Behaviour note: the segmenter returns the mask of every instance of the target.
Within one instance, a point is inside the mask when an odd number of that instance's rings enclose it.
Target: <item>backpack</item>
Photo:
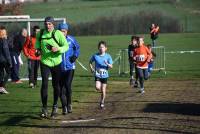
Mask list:
[[[55,32],[58,31],[54,29],[52,33],[52,36],[48,38],[42,38],[42,36],[44,32],[45,29],[41,29],[40,34],[39,40],[41,44],[42,39],[48,39],[46,40],[53,38],[54,41],[60,46],[62,46],[60,44],[55,37]]]

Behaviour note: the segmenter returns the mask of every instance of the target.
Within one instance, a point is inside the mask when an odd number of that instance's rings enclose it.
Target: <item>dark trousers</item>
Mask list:
[[[28,59],[28,65],[29,79],[29,84],[32,83],[35,85],[37,84],[38,71],[40,62],[39,60],[34,60]]]
[[[19,69],[20,65],[18,57],[20,56],[15,52],[11,52],[10,54],[11,54],[12,65],[11,72],[11,80],[14,81],[18,81],[20,79],[19,76]]]
[[[58,65],[53,67],[50,67],[41,63],[41,72],[42,80],[41,95],[42,103],[43,107],[47,107],[48,91],[48,82],[49,74],[51,73],[52,78],[53,94],[54,99],[53,103],[53,107],[56,107],[57,105],[58,99],[60,95],[60,85],[59,81],[60,83],[61,69],[61,64]]]
[[[6,83],[7,82],[10,75],[10,68],[8,64],[4,63],[0,63],[0,87],[5,87]]]
[[[134,76],[134,69],[135,71],[135,78],[137,82],[138,79],[138,73],[137,69],[136,64],[133,64],[135,63],[131,60],[129,60],[130,74],[130,76]]]
[[[72,89],[71,87],[74,74],[74,70],[73,69],[71,70],[67,70],[66,72],[62,72],[62,74],[60,84],[61,92],[60,96],[62,105],[62,107],[66,107],[64,106],[69,107],[71,105],[72,101]]]
[[[145,69],[137,68],[138,73],[139,77],[140,88],[144,88],[144,80],[147,80],[148,78],[148,69]]]

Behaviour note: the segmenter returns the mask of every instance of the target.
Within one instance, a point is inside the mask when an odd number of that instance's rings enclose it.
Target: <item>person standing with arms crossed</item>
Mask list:
[[[36,34],[40,31],[40,27],[38,26],[34,26],[33,29],[33,34],[31,36],[27,36],[26,39],[26,41],[23,47],[23,51],[25,56],[26,56],[28,60],[28,64],[29,80],[29,86],[30,88],[34,88],[36,85],[37,84],[38,70],[40,62],[40,56],[36,56],[35,54],[36,50],[35,48],[36,38]]]
[[[109,76],[108,71],[108,69],[113,67],[113,63],[112,58],[107,52],[106,54],[107,48],[107,46],[105,41],[100,41],[98,44],[98,46],[99,52],[93,55],[90,60],[89,63],[91,71],[95,76],[95,84],[96,90],[101,92],[100,107],[102,109],[103,109],[105,105],[104,106],[106,95],[107,80]],[[93,62],[95,62],[95,67],[93,67]]]
[[[53,101],[53,106],[51,114],[52,119],[56,116],[58,107],[57,103],[60,95],[60,84],[61,70],[62,54],[66,51],[68,50],[69,46],[67,42],[65,37],[61,31],[57,30],[54,29],[54,18],[49,16],[47,17],[46,17],[44,21],[45,29],[42,29],[36,36],[36,46],[37,52],[36,50],[36,55],[41,55],[41,71],[42,81],[41,92],[42,106],[42,110],[41,117],[42,117],[46,118],[48,113],[47,107],[48,91],[48,79],[50,72],[52,76],[53,96],[54,100]]]
[[[78,43],[74,37],[70,35],[68,35],[68,24],[64,23],[60,23],[58,27],[58,28],[62,33],[63,31],[64,36],[65,36],[67,41],[69,45],[69,50],[64,53],[63,53],[62,57],[61,70],[62,72],[60,84],[61,92],[60,98],[61,97],[62,108],[63,112],[62,110],[63,115],[67,114],[68,113],[72,113],[72,87],[71,89],[72,81],[74,76],[75,66],[75,62],[78,57],[80,53],[80,47]]]
[[[140,92],[143,93],[145,93],[144,88],[144,80],[147,80],[148,78],[148,64],[150,61],[152,57],[152,55],[148,48],[144,45],[144,41],[143,37],[140,37],[139,40],[139,47],[134,50],[134,53],[133,57],[136,62],[136,65],[139,77],[140,88]]]

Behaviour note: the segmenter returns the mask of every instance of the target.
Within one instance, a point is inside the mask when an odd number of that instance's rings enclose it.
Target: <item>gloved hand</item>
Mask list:
[[[38,48],[35,53],[35,56],[38,57],[41,55],[41,52]]]
[[[7,62],[9,63],[7,63],[8,68],[12,68],[12,63]]]
[[[72,63],[76,61],[77,57],[74,55],[70,57],[70,62]]]

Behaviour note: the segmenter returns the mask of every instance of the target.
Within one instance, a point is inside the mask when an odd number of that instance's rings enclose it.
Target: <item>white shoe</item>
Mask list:
[[[103,109],[104,109],[105,106],[104,103],[100,103],[100,108]]]
[[[30,88],[34,88],[34,84],[32,83],[30,83],[29,86]]]
[[[145,93],[144,88],[141,88],[140,91],[141,94]]]
[[[0,87],[0,93],[7,94],[9,94],[9,91],[8,93],[4,87]]]

